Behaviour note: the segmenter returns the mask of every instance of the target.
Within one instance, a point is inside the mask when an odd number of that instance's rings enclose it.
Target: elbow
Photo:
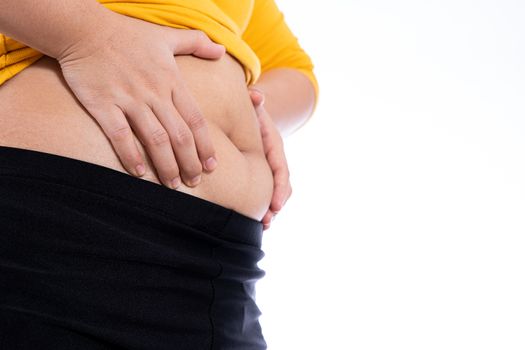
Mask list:
[[[310,120],[315,113],[318,103],[318,94],[319,94],[318,90],[310,80],[309,81],[309,88],[308,99],[309,103],[308,116],[307,120]]]
[[[317,80],[315,76],[312,71],[309,71],[308,74],[304,74],[305,78],[306,77],[304,85],[305,93],[304,92],[305,100],[304,104],[305,108],[306,119],[303,125],[310,121],[314,114],[317,108],[318,102],[319,89]]]

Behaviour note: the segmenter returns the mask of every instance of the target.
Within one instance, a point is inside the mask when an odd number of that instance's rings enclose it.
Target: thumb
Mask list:
[[[169,28],[170,36],[173,41],[173,53],[176,55],[185,55],[183,54],[193,55],[201,58],[210,59],[217,59],[222,57],[226,51],[224,46],[213,42],[203,31],[199,30],[177,29]]]

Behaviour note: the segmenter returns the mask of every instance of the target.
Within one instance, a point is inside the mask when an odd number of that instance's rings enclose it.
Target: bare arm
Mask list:
[[[0,32],[37,50],[50,57],[57,58],[73,44],[86,38],[87,34],[96,32],[95,28],[102,28],[101,22],[107,21],[107,14],[112,12],[95,0],[0,0]]]
[[[315,93],[314,88],[308,78],[303,74],[295,69],[287,68],[275,68],[267,71],[262,74],[257,82],[252,87],[261,91],[265,96],[265,102],[264,106],[266,110],[271,117],[283,137],[290,135],[305,124],[312,115],[315,101]]]

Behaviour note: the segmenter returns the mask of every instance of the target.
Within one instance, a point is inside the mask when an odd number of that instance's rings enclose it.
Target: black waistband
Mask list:
[[[232,241],[255,246],[260,248],[262,239],[263,229],[262,222],[220,205],[186,193],[170,189],[162,185],[149,181],[140,179],[128,174],[106,167],[76,159],[39,151],[5,146],[0,146],[0,175],[10,175],[51,179],[66,185],[104,194],[116,198],[136,203],[162,213],[177,221],[202,230],[212,231],[221,238]]]

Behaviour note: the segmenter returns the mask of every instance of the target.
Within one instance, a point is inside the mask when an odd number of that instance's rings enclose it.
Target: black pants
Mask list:
[[[256,263],[265,255],[261,249],[262,223],[230,209],[191,195],[105,167],[71,158],[32,150],[0,146],[0,349],[54,349],[149,349],[154,350],[173,349],[267,349],[259,322],[260,311],[255,303],[255,282],[265,275]]]

